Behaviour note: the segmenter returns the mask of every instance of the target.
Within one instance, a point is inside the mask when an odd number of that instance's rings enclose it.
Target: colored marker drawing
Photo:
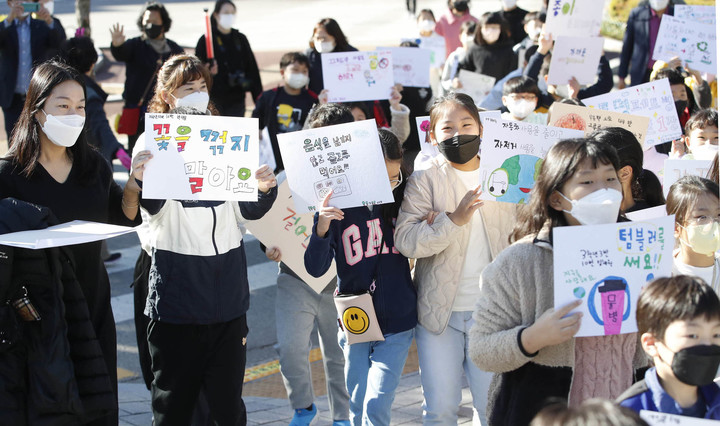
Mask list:
[[[622,323],[628,319],[630,315],[632,298],[631,298],[629,286],[624,278],[615,276],[609,276],[594,284],[589,294],[587,302],[590,315],[597,324],[603,326],[605,335],[613,335],[621,333]],[[599,315],[597,310],[598,300],[597,293],[599,296],[601,309]]]
[[[543,161],[541,158],[531,155],[519,154],[506,159],[499,168],[492,172],[486,182],[485,186],[490,194],[495,197],[500,201],[521,204],[527,204],[529,200],[529,194],[534,184]]]

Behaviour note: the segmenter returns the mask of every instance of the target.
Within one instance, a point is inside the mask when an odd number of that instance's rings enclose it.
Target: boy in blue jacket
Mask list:
[[[720,420],[720,387],[713,382],[720,364],[720,301],[714,291],[700,278],[682,275],[657,279],[643,289],[638,300],[636,312],[637,323],[643,349],[652,358],[654,366],[646,372],[645,379],[634,384],[616,401],[621,405],[637,411],[645,410],[692,417]]]

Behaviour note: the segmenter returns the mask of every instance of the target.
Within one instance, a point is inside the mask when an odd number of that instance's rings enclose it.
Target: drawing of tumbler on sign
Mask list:
[[[642,222],[627,222],[593,226],[572,226],[555,228],[553,238],[556,255],[554,263],[555,309],[579,299],[585,302],[577,308],[584,315],[581,327],[576,337],[612,335],[637,331],[635,320],[635,304],[641,289],[648,282],[658,277],[670,275],[672,269],[673,229],[673,217],[663,217]]]

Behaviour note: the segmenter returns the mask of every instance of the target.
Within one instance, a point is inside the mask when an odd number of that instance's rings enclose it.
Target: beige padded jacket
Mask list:
[[[455,225],[446,214],[455,210],[467,191],[459,176],[445,159],[440,155],[432,160],[429,170],[415,171],[409,179],[397,221],[395,233],[395,246],[403,255],[417,260],[414,273],[414,280],[418,293],[418,322],[430,332],[438,334],[443,332],[448,322],[458,287],[471,231],[470,223],[464,226]],[[516,204],[486,201],[480,211],[485,228],[485,234],[493,260],[508,244],[508,238],[514,224]],[[424,219],[429,211],[441,212],[431,226]]]

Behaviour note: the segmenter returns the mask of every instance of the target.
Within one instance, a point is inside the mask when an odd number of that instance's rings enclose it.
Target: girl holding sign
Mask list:
[[[568,399],[572,406],[590,398],[615,399],[632,383],[635,369],[648,365],[635,333],[593,337],[573,338],[580,328],[581,314],[570,312],[580,305],[581,300],[554,310],[553,264],[554,260],[552,234],[554,227],[613,223],[618,220],[622,195],[618,177],[619,161],[613,146],[587,138],[561,141],[551,148],[542,164],[528,204],[523,206],[511,238],[514,243],[500,254],[482,273],[480,281],[481,290],[474,316],[475,324],[470,333],[470,356],[479,367],[496,373],[490,393],[494,399],[487,404],[493,409],[489,416],[489,425],[528,424],[548,398]]]
[[[341,331],[340,344],[345,356],[345,377],[350,398],[350,420],[353,425],[390,425],[391,407],[413,337],[413,329],[417,323],[416,294],[411,279],[408,259],[397,251],[394,244],[394,225],[404,189],[402,165],[403,151],[399,140],[389,130],[379,129],[379,135],[385,162],[377,165],[379,173],[387,171],[395,201],[391,204],[341,209],[329,206],[330,192],[325,198],[321,209],[315,216],[315,224],[304,258],[307,272],[316,277],[324,275],[334,259],[337,265],[338,291],[346,295],[355,295],[370,292],[378,324],[384,340],[353,343],[348,341],[345,333]],[[324,126],[318,122],[345,114],[348,123],[353,120],[349,108],[336,104],[324,104],[315,109],[309,120],[312,127]],[[354,334],[367,331],[368,315],[358,308],[349,308],[361,311],[360,315],[342,315],[343,328]]]
[[[331,18],[323,18],[318,22],[314,28],[310,42],[310,46],[306,53],[310,63],[309,76],[309,90],[317,94],[321,93],[324,86],[322,72],[321,53],[345,52],[356,51],[358,50],[350,45],[345,35],[337,22]]]
[[[689,175],[681,178],[670,187],[667,199],[666,210],[668,215],[675,215],[675,236],[679,244],[679,249],[674,254],[673,275],[691,275],[700,277],[714,289],[716,293],[720,293],[720,258],[718,254],[720,250],[720,203],[718,186],[715,182],[698,176]]]
[[[473,404],[480,418],[484,419],[490,375],[477,368],[467,356],[469,332],[473,322],[472,312],[479,294],[478,282],[481,270],[504,248],[513,223],[515,204],[479,201],[480,175],[478,154],[482,129],[477,109],[471,97],[464,94],[452,93],[436,101],[430,112],[429,136],[441,153],[432,160],[429,169],[415,172],[409,179],[405,197],[398,218],[395,243],[402,254],[416,259],[415,280],[418,290],[418,325],[416,335],[424,399],[424,424],[456,424],[461,397],[462,377],[464,370],[473,396]]]

